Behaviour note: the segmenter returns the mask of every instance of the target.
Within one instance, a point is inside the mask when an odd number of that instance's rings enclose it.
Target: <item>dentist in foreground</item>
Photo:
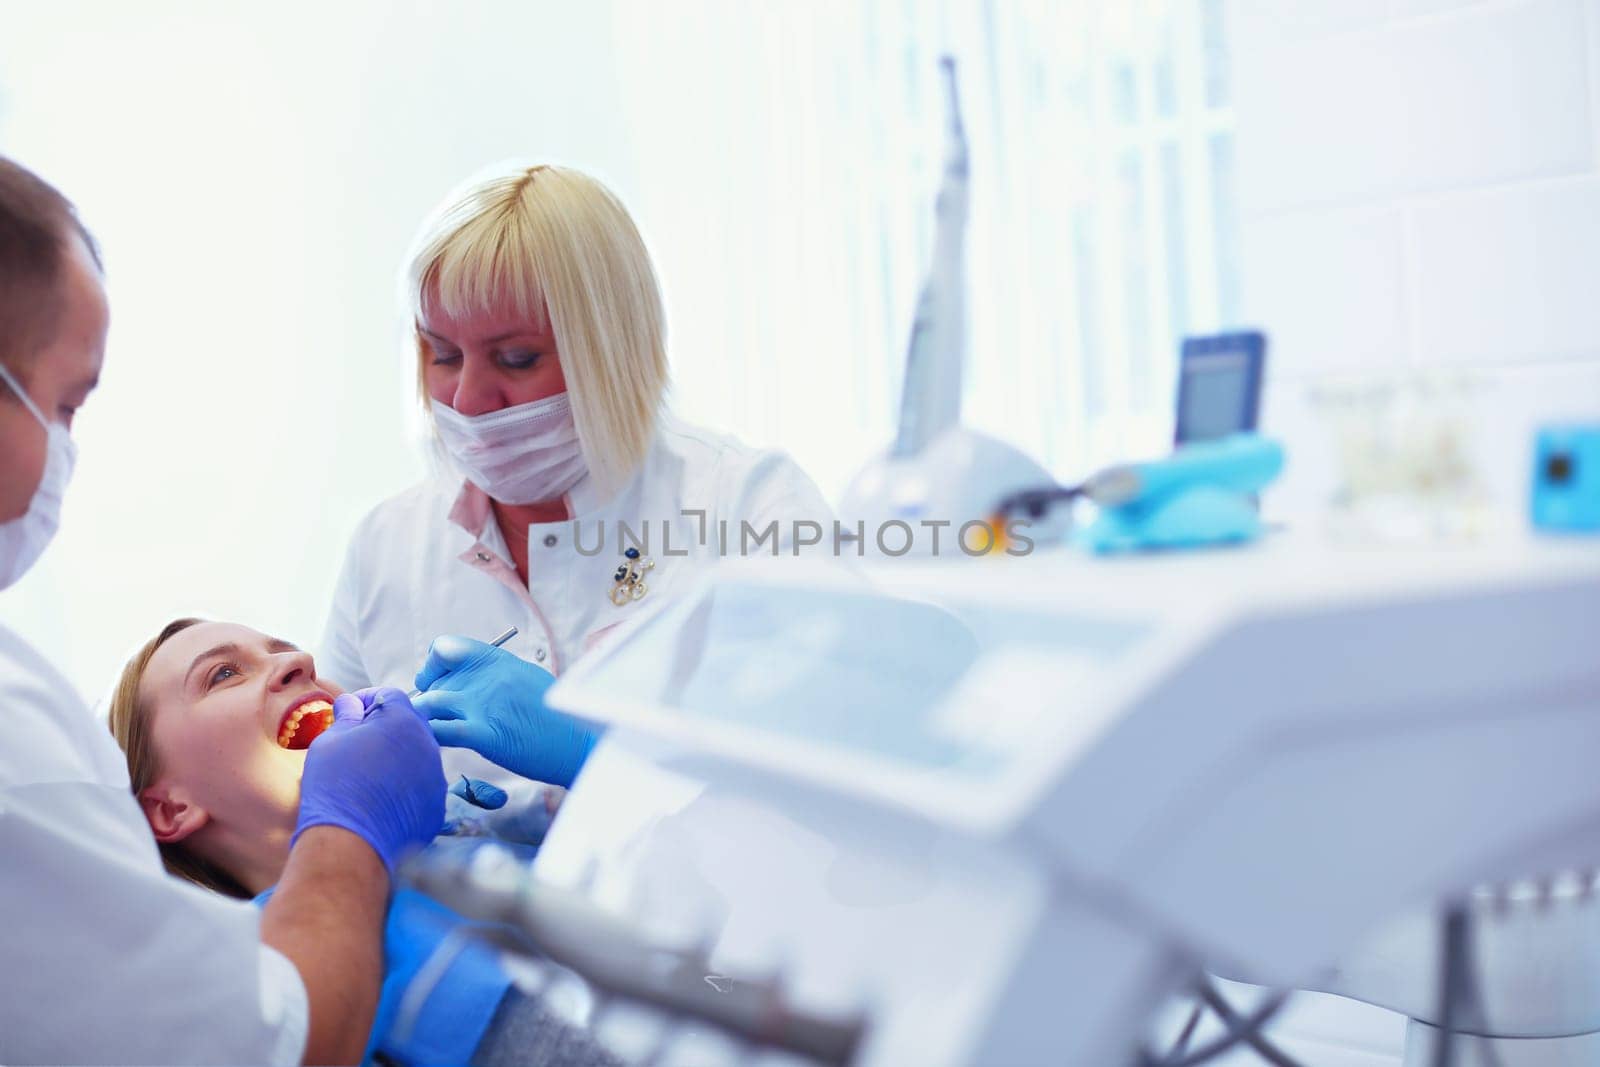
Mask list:
[[[19,636],[0,626],[0,911],[8,923],[0,954],[7,990],[0,1000],[0,1063],[354,1063],[362,1059],[383,973],[383,925],[394,864],[404,852],[431,839],[443,822],[445,786],[437,744],[400,693],[339,697],[335,724],[306,750],[298,819],[278,893],[263,910],[202,891],[166,875],[115,742],[68,682]],[[42,553],[54,533],[76,452],[70,433],[73,416],[97,384],[104,355],[108,314],[97,248],[67,200],[31,172],[0,156],[0,590],[16,582]]]

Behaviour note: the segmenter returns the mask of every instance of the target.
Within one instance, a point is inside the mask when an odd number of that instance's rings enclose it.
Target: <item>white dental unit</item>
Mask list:
[[[737,975],[778,973],[796,1005],[866,1018],[857,1062],[868,1064],[1131,1064],[1155,1008],[1199,967],[1279,987],[1310,986],[1402,1000],[1404,960],[1332,974],[1334,963],[1387,921],[1483,886],[1600,865],[1600,549],[1582,544],[1520,542],[1490,550],[1329,550],[1282,540],[1232,552],[1108,561],[1068,555],[874,568],[867,578],[824,564],[733,568],[562,679],[551,702],[623,726],[595,753],[543,849],[534,873],[660,935],[705,939],[713,966]],[[1544,1019],[1547,1035],[1596,1028],[1594,1007],[1583,1004],[1580,1018]]]

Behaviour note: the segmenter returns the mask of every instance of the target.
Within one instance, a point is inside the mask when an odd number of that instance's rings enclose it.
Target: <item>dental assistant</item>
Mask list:
[[[665,410],[668,369],[663,308],[654,270],[639,232],[621,203],[596,180],[566,167],[511,168],[465,189],[426,223],[407,271],[417,384],[447,462],[446,470],[373,509],[353,535],[335,594],[319,659],[330,678],[347,687],[409,686],[437,634],[488,636],[515,624],[521,633],[506,647],[549,678],[604,642],[608,632],[677,595],[725,554],[787,555],[813,537],[830,546],[833,516],[813,483],[790,459],[684,423]],[[446,749],[446,770],[511,786],[515,780],[469,752]]]
[[[340,697],[333,725],[306,750],[297,819],[278,893],[263,910],[217,897],[167,876],[116,744],[69,683],[16,633],[0,627],[0,858],[0,910],[8,925],[0,949],[7,994],[0,996],[0,1063],[352,1063],[360,1060],[374,1016],[383,966],[383,924],[393,865],[404,852],[433,838],[443,819],[445,786],[437,744],[420,717],[402,702],[369,710],[356,695]],[[76,452],[70,432],[74,414],[96,386],[103,361],[108,315],[97,248],[68,201],[33,173],[0,156],[0,590],[15,583],[42,553],[55,532]]]

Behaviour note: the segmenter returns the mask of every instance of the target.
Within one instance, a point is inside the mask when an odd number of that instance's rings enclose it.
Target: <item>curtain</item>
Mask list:
[[[620,97],[639,177],[635,208],[664,278],[677,409],[687,417],[793,453],[831,496],[893,435],[909,328],[931,247],[934,199],[944,146],[939,55],[955,56],[971,163],[971,208],[967,239],[969,336],[963,420],[1023,448],[1065,479],[1119,458],[1159,452],[1170,443],[1178,341],[1233,323],[1238,293],[1232,130],[1223,0],[1026,0],[982,3],[897,0],[797,4],[710,0],[692,4],[618,4],[615,18]]]

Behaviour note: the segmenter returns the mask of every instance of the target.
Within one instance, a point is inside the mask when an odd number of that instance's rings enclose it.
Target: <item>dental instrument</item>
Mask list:
[[[1189,547],[1253,540],[1263,530],[1253,496],[1278,476],[1284,463],[1282,447],[1275,441],[1246,433],[1180,446],[1170,457],[1142,463],[1119,465],[1103,470],[1077,486],[1051,486],[1021,490],[1002,499],[990,524],[1003,529],[1013,515],[1036,520],[1060,504],[1082,498],[1097,504],[1101,511],[1095,522],[1076,537],[1079,543],[1094,552]]]
[[[960,114],[954,59],[945,55],[939,65],[945,92],[946,124],[946,150],[942,182],[936,198],[936,226],[931,268],[920,294],[908,346],[899,430],[891,454],[900,457],[914,456],[924,450],[936,436],[955,425],[959,419],[966,335],[964,260],[964,233],[968,216],[969,153]]]
[[[955,528],[971,520],[988,521],[997,499],[1017,490],[1054,481],[1041,465],[1009,444],[961,425],[960,410],[967,345],[964,237],[968,214],[969,152],[960,112],[954,59],[948,56],[940,59],[946,119],[944,168],[936,202],[936,221],[932,260],[920,293],[906,353],[897,433],[889,450],[866,464],[847,487],[838,513],[847,523],[862,522],[868,530],[897,522],[948,522]],[[1048,522],[1032,532],[1038,540],[1048,541],[1066,529]],[[912,551],[926,552],[927,543],[916,542]],[[863,540],[875,541],[870,531]]]

